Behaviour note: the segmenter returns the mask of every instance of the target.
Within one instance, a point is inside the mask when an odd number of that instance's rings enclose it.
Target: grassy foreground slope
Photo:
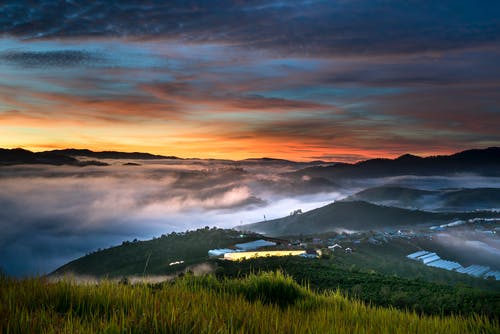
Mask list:
[[[337,293],[318,294],[298,285],[290,278],[278,273],[265,273],[257,276],[253,275],[243,279],[218,281],[212,276],[182,278],[174,282],[161,285],[128,285],[106,282],[96,285],[78,285],[69,282],[49,283],[41,279],[16,280],[4,277],[0,277],[0,332],[5,333],[170,333],[497,333],[500,329],[498,321],[478,316],[467,317],[457,316],[423,316],[393,309],[368,306],[361,302],[349,300]]]

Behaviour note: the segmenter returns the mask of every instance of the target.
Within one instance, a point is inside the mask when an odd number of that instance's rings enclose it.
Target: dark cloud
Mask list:
[[[500,69],[497,65],[497,60],[500,56],[500,51],[493,48],[486,48],[473,50],[424,56],[409,56],[404,58],[390,59],[373,57],[355,60],[343,59],[338,67],[329,70],[325,68],[325,73],[318,76],[318,80],[324,84],[339,85],[353,84],[360,85],[388,87],[401,87],[457,85],[474,85],[488,83],[498,83],[497,79],[500,74]]]
[[[246,94],[237,91],[239,87],[229,84],[224,84],[218,83],[218,89],[214,91],[212,87],[207,87],[185,82],[167,82],[161,83],[143,84],[139,87],[144,91],[152,95],[156,98],[169,104],[174,108],[179,109],[185,108],[187,104],[192,104],[194,99],[196,104],[214,105],[217,104],[221,110],[231,111],[246,110],[257,111],[262,110],[269,111],[310,110],[332,108],[332,106],[325,104],[308,101],[270,97],[254,94]]]
[[[172,37],[193,41],[231,42],[243,46],[276,49],[289,53],[308,54],[326,53],[333,54],[377,54],[408,53],[445,50],[497,43],[500,37],[500,3],[492,1],[477,2],[467,1],[396,1],[380,0],[283,2],[279,1],[248,1],[244,2],[227,0],[209,1],[111,1],[73,2],[44,1],[35,6],[29,2],[11,2],[1,6],[0,30],[6,34],[28,38],[55,37],[110,36],[145,38]]]
[[[315,109],[330,108],[332,107],[319,103],[279,98],[269,98],[257,95],[252,95],[231,99],[229,99],[229,104],[235,107],[253,110],[266,109],[277,109],[281,110],[300,109],[304,110],[311,109]]]
[[[56,67],[60,68],[84,65],[92,65],[104,61],[96,55],[86,51],[72,50],[64,50],[62,51],[46,51],[42,52],[28,51],[7,51],[0,53],[0,61],[23,67]]]

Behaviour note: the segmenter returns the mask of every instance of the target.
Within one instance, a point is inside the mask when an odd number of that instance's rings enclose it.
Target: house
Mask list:
[[[213,249],[208,251],[208,255],[211,257],[217,257],[222,256],[228,253],[232,253],[236,251],[233,249],[223,248],[221,249]]]
[[[317,245],[322,243],[322,240],[319,238],[313,238],[312,241],[312,243]]]
[[[352,253],[352,249],[349,247],[345,249],[345,253],[351,254]]]
[[[423,250],[422,251],[418,251],[410,254],[406,256],[409,259],[415,260],[420,257],[425,255],[430,254],[430,252]]]
[[[234,246],[238,249],[242,251],[246,251],[253,250],[263,247],[276,246],[277,243],[261,239],[260,239],[258,240],[257,240],[245,243],[237,244]]]
[[[299,256],[301,256],[307,258],[317,258],[319,257],[318,252],[314,249],[307,249],[304,253]]]
[[[342,246],[338,244],[333,244],[335,245],[328,246],[328,250],[329,249],[333,251],[338,248],[338,249],[342,249],[343,248]]]

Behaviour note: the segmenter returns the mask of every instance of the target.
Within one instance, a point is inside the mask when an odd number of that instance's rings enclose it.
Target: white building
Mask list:
[[[235,247],[243,251],[245,251],[254,250],[263,247],[276,246],[276,244],[277,243],[268,241],[261,239],[250,242],[238,244],[236,244]]]

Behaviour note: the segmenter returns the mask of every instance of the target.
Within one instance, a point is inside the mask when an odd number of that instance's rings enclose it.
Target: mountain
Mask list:
[[[86,149],[63,149],[61,150],[55,150],[44,152],[47,153],[62,154],[62,155],[74,157],[76,156],[96,158],[97,159],[139,159],[143,160],[160,159],[181,159],[174,156],[169,156],[155,155],[147,153],[135,152],[131,152],[103,151],[97,152]]]
[[[440,192],[436,191],[432,191],[409,188],[400,187],[394,186],[382,186],[380,187],[368,188],[353,195],[348,198],[350,200],[356,200],[379,203],[386,202],[394,201],[398,203],[402,203],[404,205],[397,205],[400,206],[410,206],[419,200],[424,196],[434,195]]]
[[[174,156],[169,156],[155,155],[147,153],[135,152],[130,153],[126,152],[108,151],[96,152],[86,149],[67,149],[38,152],[33,152],[19,148],[14,149],[0,149],[0,166],[26,164],[68,165],[79,166],[87,166],[91,165],[100,166],[106,166],[110,164],[99,161],[80,161],[75,157],[85,157],[97,159],[135,159],[142,160],[165,159],[181,159]]]
[[[323,177],[332,179],[347,178],[365,178],[382,177],[402,175],[448,175],[460,173],[474,173],[491,176],[500,176],[500,147],[492,147],[485,149],[477,149],[469,150],[446,156],[440,156],[420,157],[407,154],[394,159],[373,159],[359,162],[354,164],[340,163],[328,166],[318,166],[306,168],[289,174],[298,177],[308,176]]]
[[[378,228],[409,226],[414,226],[418,224],[435,224],[449,222],[459,219],[465,219],[491,217],[500,217],[500,213],[490,212],[462,212],[440,213],[383,206],[361,201],[339,201],[314,210],[277,219],[239,226],[236,228],[242,231],[250,231],[275,236],[279,236],[322,233],[331,231],[354,230],[370,230]]]
[[[240,163],[243,165],[262,165],[285,166],[289,166],[291,165],[298,168],[305,168],[314,166],[325,165],[332,165],[332,162],[327,162],[320,160],[316,160],[303,162],[299,162],[290,160],[265,157],[264,157],[262,158],[250,158],[238,161]]]
[[[90,165],[105,166],[109,164],[97,161],[80,161],[75,158],[55,151],[51,152],[39,152],[37,153],[19,148],[14,149],[0,149],[0,166],[4,166],[24,164],[36,164],[59,165],[86,166]]]
[[[359,200],[381,205],[387,205],[405,208],[414,208],[430,210],[453,211],[466,211],[496,209],[500,209],[500,188],[447,189],[432,191],[392,186],[383,186],[379,187],[369,188],[348,197],[348,200]]]
[[[443,192],[441,196],[444,206],[448,208],[462,208],[466,207],[472,209],[500,209],[500,188],[476,188],[474,189],[467,189],[451,190]]]

